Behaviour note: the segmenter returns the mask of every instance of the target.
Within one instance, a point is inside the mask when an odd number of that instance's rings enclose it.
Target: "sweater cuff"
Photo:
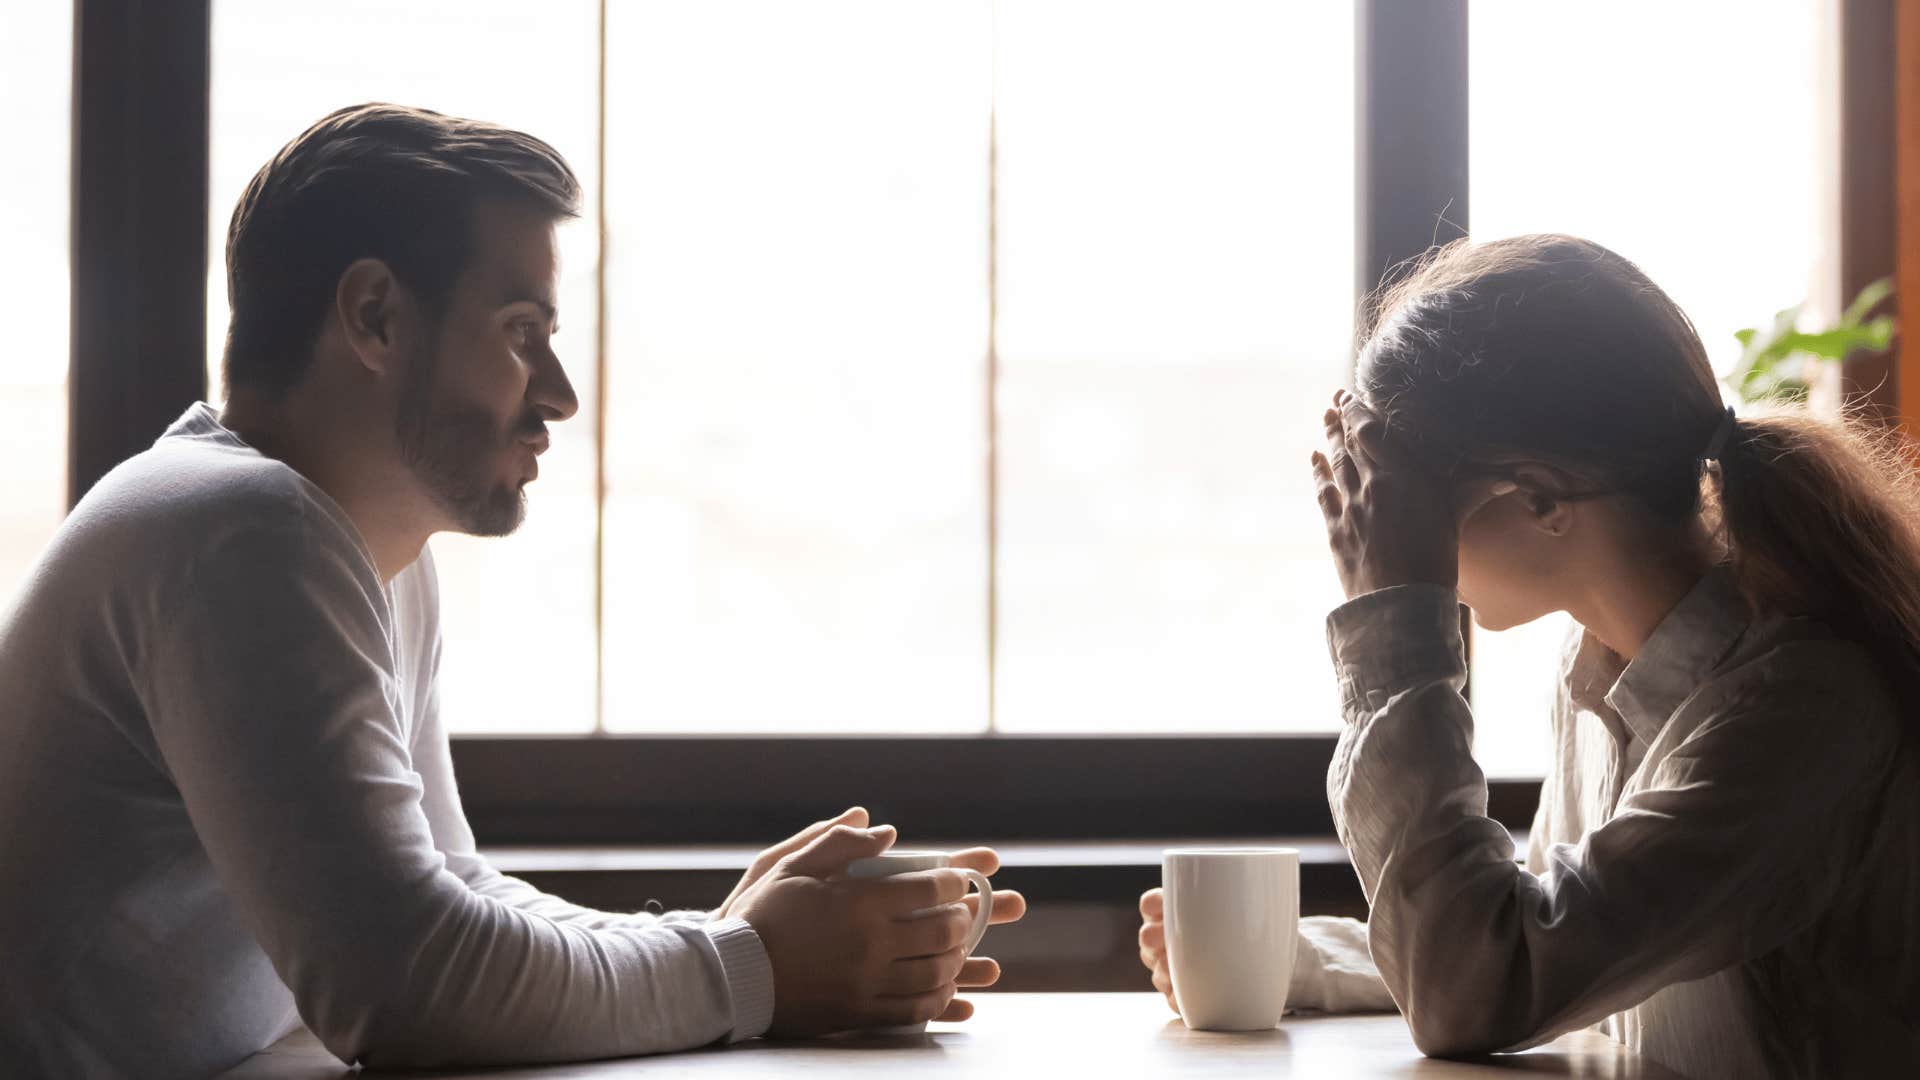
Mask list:
[[[1463,680],[1466,675],[1459,603],[1454,589],[1436,585],[1405,585],[1376,590],[1346,602],[1327,616],[1327,636],[1346,711],[1351,715],[1356,708],[1375,712],[1387,699],[1420,683],[1438,680]]]
[[[657,914],[657,921],[662,924],[703,925],[712,922],[713,911],[696,909],[677,909]]]
[[[733,1025],[726,1041],[733,1043],[759,1037],[770,1028],[774,1003],[774,985],[772,968],[764,947],[753,928],[745,920],[729,918],[711,923],[703,927],[719,955],[732,1007]]]

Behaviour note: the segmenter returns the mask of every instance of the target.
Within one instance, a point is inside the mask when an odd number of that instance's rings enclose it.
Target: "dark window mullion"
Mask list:
[[[1372,320],[1370,296],[1402,264],[1438,244],[1467,235],[1469,219],[1468,0],[1357,0],[1355,46],[1356,314],[1363,328]],[[1471,657],[1471,623],[1462,609],[1462,636]]]
[[[78,0],[74,7],[68,488],[70,506],[113,466],[150,445],[189,404],[205,397],[210,55],[210,0]]]
[[[1468,232],[1468,171],[1467,0],[1356,0],[1356,259],[1358,296],[1365,299],[1395,265]]]

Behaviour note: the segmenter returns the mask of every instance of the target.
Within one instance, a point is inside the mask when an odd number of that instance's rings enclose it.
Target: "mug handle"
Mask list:
[[[987,877],[979,871],[968,869],[962,869],[962,873],[966,875],[977,890],[980,898],[975,918],[966,938],[964,949],[964,955],[970,956],[979,944],[988,928],[991,917],[993,888]]]

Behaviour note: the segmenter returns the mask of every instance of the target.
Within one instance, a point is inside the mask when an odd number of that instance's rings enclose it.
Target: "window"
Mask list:
[[[344,105],[387,100],[514,125],[536,133],[562,151],[587,186],[587,218],[559,229],[562,259],[560,348],[583,404],[579,417],[553,428],[553,443],[525,526],[513,537],[496,541],[444,535],[432,541],[441,580],[444,634],[442,709],[461,732],[537,731],[555,734],[586,732],[594,727],[594,362],[597,223],[592,216],[597,136],[597,5],[589,0],[546,0],[535,19],[514,0],[471,0],[458,4],[393,4],[370,0],[331,0],[323,3],[217,4],[213,8],[208,353],[211,387],[216,387],[227,318],[223,250],[232,208],[252,175],[285,143],[318,118]]]
[[[0,450],[9,464],[7,497],[0,501],[0,613],[5,609],[66,512],[66,386],[69,346],[69,173],[72,4],[53,2],[0,7],[0,38],[9,44],[10,59],[0,70],[0,98],[8,102],[9,139],[18,154],[0,174],[0,234],[8,237],[8,256],[0,266],[0,286],[14,311],[7,358],[0,365]]]
[[[1007,732],[1330,732],[1339,719],[1323,619],[1340,597],[1306,461],[1320,442],[1318,416],[1350,364],[1353,306],[1354,14],[1351,3],[1110,4],[1095,0],[1002,3],[998,46],[1000,511],[997,725]]]
[[[447,629],[445,709],[461,733],[1328,734],[1337,720],[1321,628],[1338,594],[1305,464],[1326,392],[1344,378],[1354,328],[1354,4],[1061,0],[547,3],[536,21],[508,2],[404,6],[352,3],[217,6],[213,47],[213,242],[251,172],[305,123],[353,100],[391,99],[525,127],[559,146],[588,184],[588,219],[564,229],[563,352],[583,398],[581,417],[559,427],[524,530],[506,542],[437,538]],[[1824,74],[1815,0],[1680,9],[1639,0],[1626,9],[1477,0],[1470,25],[1471,228],[1481,238],[1542,229],[1585,233],[1634,257],[1687,308],[1724,364],[1733,330],[1803,298],[1822,258],[1815,88]],[[1484,765],[1495,776],[1539,775],[1560,622],[1476,638],[1474,691]],[[216,259],[209,299],[216,357],[226,307]]]
[[[1030,3],[749,2],[608,4],[605,103],[595,99],[595,7],[560,2],[530,25],[507,5],[218,7],[213,34],[214,250],[234,199],[257,166],[305,124],[345,102],[385,98],[518,125],[553,141],[591,183],[600,117],[606,145],[606,445],[595,447],[594,220],[568,227],[563,351],[583,393],[582,418],[560,426],[524,531],[506,542],[436,538],[447,625],[445,707],[455,730],[565,733],[595,726],[595,587],[600,591],[604,730],[623,732],[1275,732],[1330,729],[1335,717],[1320,622],[1337,593],[1304,465],[1322,396],[1340,381],[1351,339],[1352,24],[1348,3],[1291,12],[1261,3]],[[209,292],[215,366],[226,307],[217,268]],[[357,28],[378,21],[384,47],[369,52]],[[540,613],[530,627],[526,591],[497,582],[532,582]],[[484,64],[510,36],[517,65]]]
[[[783,2],[612,5],[608,29],[608,390],[605,723],[611,731],[964,733],[985,727],[986,585],[985,401],[990,23],[987,3]]]
[[[1506,0],[1473,0],[1470,23],[1471,227],[1477,238],[1543,231],[1575,233],[1605,244],[1638,263],[1692,318],[1718,368],[1726,371],[1739,356],[1734,330],[1764,324],[1774,311],[1808,300],[1832,304],[1814,285],[1832,253],[1821,246],[1837,229],[1821,220],[1822,184],[1838,145],[1822,138],[1823,27],[1815,0],[1770,0],[1742,5],[1736,18],[1725,7],[1626,0],[1601,7]],[[1548,754],[1545,718],[1554,690],[1557,654],[1572,625],[1564,615],[1501,634],[1476,633],[1473,647],[1477,753],[1489,773],[1539,775]]]

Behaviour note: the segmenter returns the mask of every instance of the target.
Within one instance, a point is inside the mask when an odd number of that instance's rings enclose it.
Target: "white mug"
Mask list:
[[[951,855],[936,851],[888,851],[881,855],[853,860],[844,872],[848,878],[878,878],[951,866]],[[979,893],[979,905],[972,925],[963,944],[965,954],[970,955],[984,936],[990,922],[992,907],[992,886],[985,874],[963,867],[960,871],[967,876]],[[887,1034],[916,1034],[926,1031],[926,1023],[876,1029]]]
[[[1167,849],[1163,855],[1164,916],[1167,954],[1173,985],[1185,1025],[1196,1030],[1243,1031],[1270,1029],[1281,1021],[1296,954],[1299,910],[1299,851],[1282,848]]]

